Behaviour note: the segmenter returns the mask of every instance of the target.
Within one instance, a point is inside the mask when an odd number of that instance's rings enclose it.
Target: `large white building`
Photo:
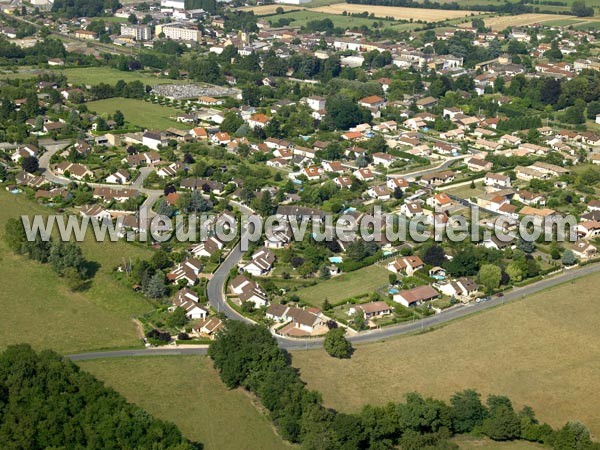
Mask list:
[[[309,3],[312,0],[275,0],[275,3],[284,4],[300,5],[301,4]]]
[[[161,0],[161,8],[186,9],[185,8],[185,1],[183,0]]]
[[[176,40],[191,41],[198,42],[201,40],[202,34],[196,27],[192,26],[186,26],[185,24],[177,23],[170,23],[168,24],[156,25],[155,32],[157,36],[164,32],[164,37]]]
[[[127,36],[132,37],[139,41],[146,41],[151,39],[152,35],[152,31],[150,26],[144,25],[136,25],[128,24],[123,23],[125,24],[121,24],[121,36]]]

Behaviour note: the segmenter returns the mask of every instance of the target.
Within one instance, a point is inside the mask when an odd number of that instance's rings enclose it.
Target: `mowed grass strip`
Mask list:
[[[380,288],[385,286],[388,282],[390,272],[382,267],[373,265],[351,272],[341,274],[326,281],[320,282],[316,285],[300,289],[295,294],[299,296],[302,301],[320,308],[326,297],[330,303],[336,303],[345,299],[363,294],[369,294]]]
[[[116,110],[120,110],[124,115],[126,121],[138,127],[157,130],[163,130],[170,127],[182,129],[190,129],[188,125],[176,121],[175,117],[182,112],[174,108],[151,103],[139,99],[118,98],[110,98],[87,103],[88,109],[99,114],[113,115]]]
[[[597,287],[600,280],[600,273],[535,294],[526,299],[457,321],[425,334],[402,337],[383,342],[357,346],[351,360],[340,360],[330,357],[322,350],[294,352],[293,365],[300,369],[302,379],[308,383],[308,387],[322,392],[326,405],[345,411],[358,411],[365,404],[382,404],[403,399],[406,393],[414,391],[437,398],[448,399],[454,392],[474,387],[486,397],[490,393],[508,395],[518,409],[527,404],[534,408],[539,419],[557,427],[571,420],[579,421],[587,425],[596,437],[600,437],[600,391],[597,386],[600,375],[600,313]],[[368,377],[368,373],[376,375],[376,383]]]
[[[241,389],[229,390],[222,382],[208,357],[192,356],[160,357],[155,356],[78,362],[81,368],[91,373],[123,395],[130,401],[145,409],[158,418],[175,423],[187,438],[201,442],[206,450],[237,449],[249,449],[276,450],[293,447],[276,434],[272,424],[255,399]]]
[[[0,329],[0,348],[17,343],[28,342],[38,349],[51,348],[62,353],[69,353],[87,350],[121,347],[136,347],[141,345],[138,332],[132,318],[150,310],[151,306],[143,297],[129,289],[114,278],[111,270],[120,263],[122,257],[149,258],[150,250],[123,242],[109,243],[98,243],[89,237],[80,244],[87,259],[98,263],[97,271],[88,289],[81,292],[71,292],[62,279],[56,275],[49,265],[40,264],[20,255],[14,255],[6,246],[3,239],[4,227],[7,219],[22,215],[48,214],[49,210],[27,199],[23,194],[13,195],[1,189],[0,194],[0,278],[3,288],[0,292],[0,308],[2,312],[2,325]]]

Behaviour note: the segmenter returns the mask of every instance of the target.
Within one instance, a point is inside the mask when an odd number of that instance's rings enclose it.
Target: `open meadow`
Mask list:
[[[447,399],[455,392],[470,388],[477,389],[485,398],[489,393],[507,395],[518,408],[528,405],[534,408],[539,419],[557,427],[568,421],[579,421],[587,425],[597,439],[600,435],[600,394],[597,384],[600,374],[600,313],[597,288],[600,276],[596,274],[536,294],[519,301],[451,323],[441,328],[424,333],[356,347],[356,351],[350,360],[331,358],[322,350],[293,352],[293,363],[309,387],[322,393],[326,405],[344,411],[358,411],[365,404],[384,404],[390,401],[401,401],[406,393],[414,391],[437,398]]]
[[[127,82],[135,81],[139,81],[146,85],[167,84],[177,84],[188,82],[184,80],[173,80],[166,78],[160,78],[153,75],[153,74],[136,71],[122,71],[108,67],[79,67],[77,68],[54,69],[65,75],[70,83],[76,84],[95,85],[102,83],[107,83],[113,85],[120,80]]]
[[[505,29],[510,26],[517,27],[530,25],[538,23],[543,24],[547,22],[567,21],[566,20],[576,19],[575,16],[552,14],[541,14],[529,13],[531,14],[511,15],[507,15],[484,18],[485,25],[495,31],[500,31]],[[460,27],[469,27],[471,26],[470,22],[458,26]]]
[[[348,13],[361,13],[367,11],[371,14],[372,13],[377,17],[392,17],[398,20],[421,20],[427,22],[434,22],[463,17],[480,14],[476,11],[456,10],[445,10],[418,8],[398,7],[374,5],[351,4],[343,3],[336,3],[326,6],[314,8],[313,11],[331,14],[341,14],[345,11]]]
[[[158,418],[175,423],[187,438],[201,442],[206,450],[229,449],[249,449],[276,450],[293,447],[278,436],[270,420],[263,411],[258,401],[241,389],[229,390],[222,382],[208,357],[192,356],[160,357],[155,356],[79,362],[81,368],[88,371],[124,396],[128,400],[143,408]]]
[[[165,129],[171,127],[187,130],[191,126],[176,121],[175,116],[182,112],[177,109],[148,102],[142,100],[125,98],[111,98],[96,101],[88,102],[87,106],[89,110],[101,114],[112,115],[116,110],[120,110],[124,115],[126,121],[138,127],[152,129]]]
[[[111,273],[113,268],[120,263],[120,255],[148,258],[151,252],[145,248],[121,242],[113,243],[98,243],[89,239],[80,244],[86,258],[100,264],[88,290],[81,292],[71,292],[49,265],[43,265],[9,251],[3,240],[4,226],[7,220],[21,215],[48,214],[48,209],[29,200],[22,194],[16,195],[6,192],[3,188],[0,192],[0,261],[2,265],[0,303],[3,325],[0,329],[0,349],[10,344],[27,342],[36,348],[51,348],[63,354],[86,350],[120,347],[141,346],[140,335],[131,317],[148,311],[151,307],[144,298],[118,282]]]
[[[388,284],[389,276],[390,272],[384,268],[376,265],[372,265],[352,272],[344,273],[329,280],[321,282],[316,285],[300,289],[295,293],[304,302],[320,308],[325,298],[327,298],[329,302],[334,304],[342,300],[366,294],[370,294]]]

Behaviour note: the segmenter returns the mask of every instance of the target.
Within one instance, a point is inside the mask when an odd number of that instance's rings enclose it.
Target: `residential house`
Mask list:
[[[167,280],[172,283],[177,284],[181,280],[185,280],[188,286],[192,286],[196,284],[198,280],[198,275],[201,271],[203,267],[202,263],[198,259],[192,258],[188,258],[182,262],[177,264],[175,268],[168,273],[167,274]]]
[[[406,307],[411,307],[421,305],[423,302],[428,301],[435,299],[439,297],[439,293],[435,289],[429,285],[425,285],[423,286],[419,286],[411,289],[405,290],[400,291],[398,294],[394,294],[393,299],[396,302],[401,304]]]
[[[397,258],[393,261],[388,264],[387,269],[394,273],[400,274],[404,273],[409,276],[411,276],[417,271],[423,268],[425,263],[421,260],[418,256],[415,255],[411,256],[404,256]]]
[[[242,270],[251,274],[255,276],[260,276],[268,273],[271,269],[275,260],[275,256],[273,252],[268,249],[263,247],[255,252],[252,256],[250,262],[243,266]]]
[[[348,311],[348,315],[352,316],[358,313],[362,314],[365,320],[369,320],[373,318],[378,317],[385,315],[391,314],[393,312],[393,308],[386,303],[382,301],[378,301],[374,302],[371,302],[350,307]]]

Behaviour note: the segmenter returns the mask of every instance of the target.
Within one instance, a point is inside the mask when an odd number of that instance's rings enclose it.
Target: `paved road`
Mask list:
[[[464,306],[458,306],[419,321],[405,323],[374,330],[362,332],[348,338],[353,344],[360,344],[385,340],[397,336],[421,331],[479,312],[495,307],[508,302],[521,300],[539,291],[564,283],[572,282],[578,278],[595,273],[600,271],[600,264],[591,264],[586,266],[567,270],[556,276],[550,277],[520,288],[515,288],[508,292],[502,297],[495,297],[489,301],[480,303],[475,303]],[[67,356],[74,360],[88,360],[92,359],[143,356],[178,355],[192,354],[205,355],[207,350],[203,347],[198,348],[170,348],[92,352]],[[224,270],[224,278],[219,274],[221,282],[209,283],[209,296],[212,306],[219,305],[220,309],[233,319],[237,319],[241,316],[227,305],[223,297],[223,284],[230,268],[237,264],[236,258],[239,254],[235,250],[230,253],[231,258],[226,259],[221,267],[230,267]],[[294,339],[277,337],[280,346],[291,351],[314,349],[322,346],[322,339]],[[250,322],[245,316],[242,320]]]
[[[415,179],[424,175],[428,174],[435,173],[442,170],[447,168],[457,161],[463,160],[472,156],[470,155],[460,155],[460,156],[448,158],[436,166],[425,169],[419,170],[413,172],[400,174],[389,173],[387,176],[390,178],[398,178]]]

